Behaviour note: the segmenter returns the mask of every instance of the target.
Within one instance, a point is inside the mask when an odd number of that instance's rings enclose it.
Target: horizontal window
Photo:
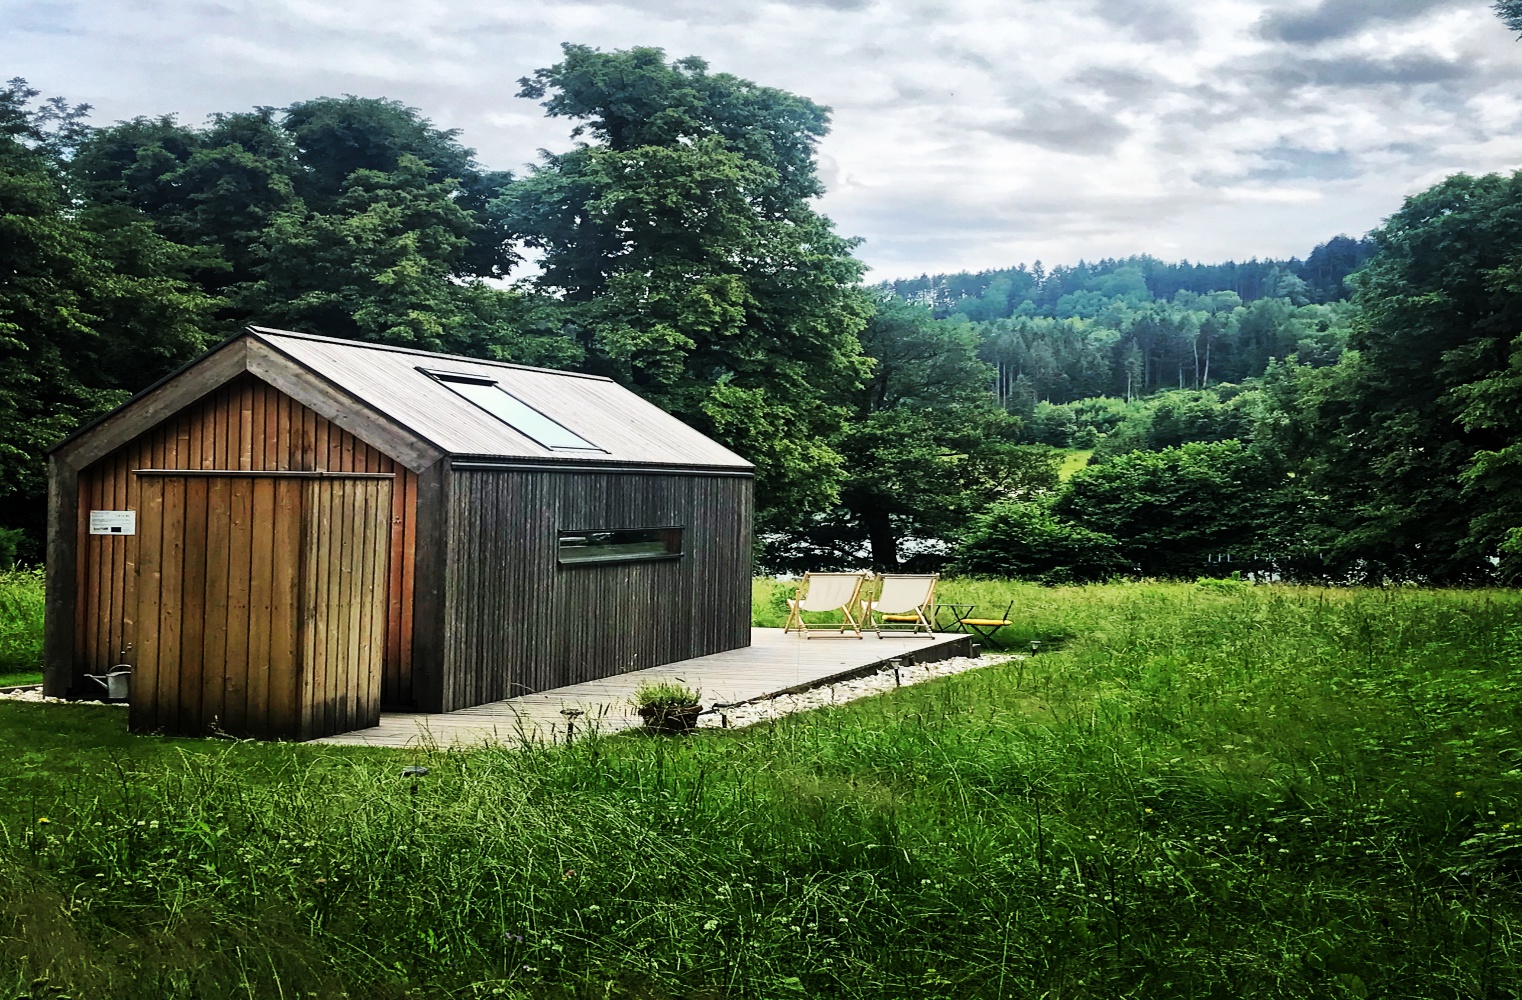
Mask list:
[[[563,565],[668,559],[681,558],[683,528],[672,528],[560,531],[558,538],[558,562]]]

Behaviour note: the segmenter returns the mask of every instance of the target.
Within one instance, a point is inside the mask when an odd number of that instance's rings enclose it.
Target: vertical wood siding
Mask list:
[[[446,711],[744,646],[750,642],[752,480],[746,477],[454,469],[446,489],[448,557],[445,573],[444,670],[440,710]],[[555,560],[558,530],[665,527],[683,527],[684,554],[680,560],[559,566]]]
[[[103,671],[122,661],[122,650],[137,645],[135,580],[141,536],[89,536],[89,510],[140,510],[139,486],[130,470],[142,468],[317,471],[395,473],[387,581],[382,702],[406,707],[414,704],[411,629],[416,521],[417,475],[258,379],[243,375],[79,473],[74,628],[74,691],[86,691],[83,673]],[[203,634],[198,623],[187,623],[189,642],[226,643],[223,633]],[[239,573],[241,566],[218,566],[213,572]],[[130,652],[125,662],[136,662]]]
[[[139,477],[140,521],[136,630],[139,643],[130,712],[132,729],[202,736],[217,730],[241,737],[309,739],[376,725],[379,721],[387,561],[391,546],[392,478],[298,478],[276,475],[183,476],[151,475]]]

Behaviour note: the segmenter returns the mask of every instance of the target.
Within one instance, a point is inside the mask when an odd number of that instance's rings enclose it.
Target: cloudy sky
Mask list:
[[[697,53],[718,69],[807,96],[834,108],[834,131],[821,148],[826,210],[842,232],[866,239],[859,253],[879,278],[1137,253],[1196,260],[1301,255],[1329,235],[1366,232],[1410,194],[1455,171],[1505,171],[1522,165],[1522,46],[1478,0],[539,0],[0,0],[0,73],[96,107],[96,121],[169,112],[196,123],[209,113],[342,93],[399,98],[452,128],[493,168],[519,169],[541,149],[567,146],[567,122],[544,119],[534,103],[515,97],[518,78],[554,61],[563,40],[603,47],[660,46],[674,57]]]

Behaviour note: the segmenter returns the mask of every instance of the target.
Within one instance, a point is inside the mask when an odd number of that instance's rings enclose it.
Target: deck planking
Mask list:
[[[427,744],[450,746],[529,741],[546,742],[565,738],[565,709],[579,709],[585,714],[575,722],[578,732],[593,726],[604,735],[640,725],[630,702],[640,684],[674,679],[701,691],[703,705],[744,703],[817,687],[876,671],[898,657],[910,662],[927,662],[970,654],[972,637],[965,634],[936,634],[933,639],[896,637],[836,638],[822,636],[806,639],[774,629],[753,629],[750,646],[444,713],[382,712],[379,726],[328,737],[317,742],[399,748]]]

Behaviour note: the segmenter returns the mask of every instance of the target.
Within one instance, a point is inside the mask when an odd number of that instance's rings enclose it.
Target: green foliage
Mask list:
[[[1519,981],[1518,792],[1513,774],[1522,614],[1515,594],[1122,585],[1080,588],[946,580],[949,599],[1015,606],[1022,638],[1068,637],[1062,649],[743,731],[704,730],[689,740],[587,739],[570,748],[379,751],[364,748],[128,737],[118,708],[0,704],[0,735],[15,762],[0,775],[0,912],[19,915],[0,950],[0,984],[112,1000],[239,996],[781,997],[1114,996],[1508,996]],[[432,769],[415,784],[397,775],[410,762]]]
[[[637,688],[633,698],[634,706],[638,708],[690,706],[700,704],[701,692],[690,688],[683,683],[672,681],[644,682]]]
[[[0,522],[25,529],[32,541],[24,557],[38,558],[46,493],[43,453],[80,424],[114,405],[203,349],[207,342],[203,329],[216,302],[186,278],[201,258],[192,250],[161,238],[136,212],[109,206],[73,207],[62,176],[60,138],[55,129],[61,103],[31,108],[36,92],[16,79],[0,92]]]
[[[1495,0],[1491,8],[1509,29],[1522,33],[1522,0]]]
[[[1350,344],[1358,352],[1338,367],[1338,377],[1307,400],[1314,407],[1312,456],[1306,471],[1316,490],[1331,498],[1326,510],[1337,558],[1374,577],[1443,581],[1490,580],[1507,533],[1517,524],[1510,513],[1492,517],[1496,497],[1477,479],[1467,491],[1462,477],[1482,452],[1501,452],[1515,439],[1515,423],[1501,424],[1484,412],[1484,399],[1505,390],[1511,343],[1522,326],[1522,286],[1513,279],[1517,244],[1522,238],[1522,174],[1475,177],[1459,174],[1409,199],[1376,235],[1381,251],[1358,277],[1359,326]],[[1498,473],[1489,458],[1480,465]]]
[[[976,517],[959,542],[949,572],[978,577],[1002,577],[1051,583],[1082,582],[1105,579],[1131,569],[1121,556],[1117,539],[1056,517],[1047,502],[1008,500],[995,503]]]
[[[1056,515],[1117,540],[1124,559],[1150,577],[1195,577],[1204,569],[1210,556],[1230,552],[1251,552],[1266,539],[1265,525],[1274,522],[1281,478],[1261,456],[1235,441],[1192,443],[1156,451],[1136,451],[1075,473],[1055,508]]]
[[[999,497],[1047,492],[1057,486],[1057,457],[1047,449],[1020,444],[1020,423],[997,406],[986,390],[991,371],[977,356],[977,340],[967,325],[936,321],[925,309],[883,297],[862,336],[863,349],[875,362],[870,378],[847,398],[852,406],[838,448],[846,457],[837,509],[804,522],[802,528],[771,539],[767,564],[799,570],[858,564],[864,549],[876,569],[898,569],[906,554],[918,565],[930,560],[924,550],[957,536],[976,513]],[[919,554],[901,551],[906,541],[922,549]]]
[[[607,53],[567,44],[562,61],[523,81],[522,96],[541,99],[549,113],[577,121],[573,134],[594,140],[546,159],[493,203],[526,245],[541,252],[542,273],[535,283],[563,303],[564,321],[584,351],[588,370],[610,374],[756,462],[762,527],[788,523],[800,511],[825,509],[838,497],[840,460],[833,444],[847,412],[839,400],[853,391],[869,370],[857,339],[872,308],[857,286],[862,266],[849,255],[854,242],[837,236],[807,200],[820,192],[814,162],[815,143],[827,131],[827,110],[804,99],[724,74],[713,74],[695,57],[667,63],[661,50],[642,48]]]
[[[41,569],[10,569],[0,558],[0,683],[25,683],[33,681],[42,664],[44,605],[44,579]]]
[[[1522,566],[1518,559],[1522,556],[1522,337],[1512,344],[1508,367],[1455,390],[1455,397],[1464,403],[1460,418],[1465,430],[1498,432],[1508,439],[1498,448],[1478,451],[1461,476],[1469,495],[1481,494],[1484,502],[1471,521],[1471,533],[1490,539],[1501,539],[1499,550],[1502,555],[1501,576],[1508,583],[1516,583]]]

